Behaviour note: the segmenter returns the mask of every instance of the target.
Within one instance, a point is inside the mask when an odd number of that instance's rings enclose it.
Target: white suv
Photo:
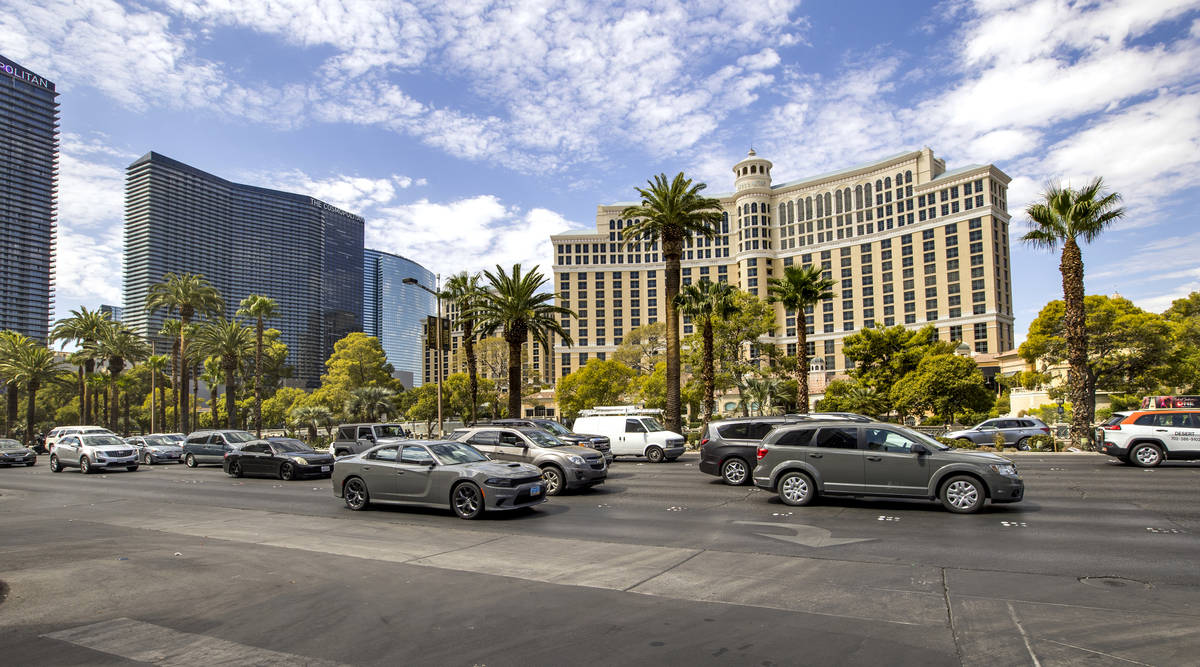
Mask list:
[[[1102,424],[1097,431],[1097,438],[1104,453],[1140,467],[1155,467],[1165,460],[1191,460],[1200,459],[1200,410],[1161,409],[1113,413],[1111,418]]]
[[[106,428],[95,426],[62,426],[53,429],[47,433],[45,441],[45,447],[47,452],[52,452],[54,447],[60,439],[68,435],[80,435],[84,434],[95,435],[105,434],[110,435],[116,435]]]
[[[53,473],[61,472],[64,467],[79,467],[82,474],[87,474],[95,470],[122,467],[131,472],[138,469],[137,450],[116,436],[109,433],[89,433],[77,435],[73,434],[61,436],[50,455],[50,468]]]

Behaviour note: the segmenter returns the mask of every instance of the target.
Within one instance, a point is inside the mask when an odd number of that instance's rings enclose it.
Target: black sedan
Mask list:
[[[25,447],[18,441],[11,439],[0,439],[0,465],[7,466],[22,464],[28,466],[32,466],[36,464],[36,454],[31,450]]]
[[[269,475],[284,480],[291,480],[303,477],[320,476],[329,476],[332,472],[334,458],[325,451],[318,452],[299,440],[288,438],[273,438],[251,441],[225,454],[223,468],[226,473],[235,477],[241,477],[245,475]]]

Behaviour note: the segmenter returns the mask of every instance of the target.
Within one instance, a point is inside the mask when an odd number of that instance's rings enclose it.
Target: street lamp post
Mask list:
[[[402,284],[414,285],[435,296],[436,304],[435,323],[435,342],[434,347],[436,363],[435,367],[437,394],[437,410],[438,430],[439,438],[444,434],[443,421],[443,404],[442,381],[443,370],[441,298],[440,287],[440,274],[436,274],[435,279],[435,289],[431,289],[419,283],[416,279],[411,277],[402,279]]]

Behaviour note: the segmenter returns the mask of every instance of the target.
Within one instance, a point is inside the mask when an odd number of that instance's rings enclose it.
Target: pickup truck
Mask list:
[[[346,456],[360,453],[386,440],[395,440],[411,438],[411,433],[401,425],[393,423],[359,423],[357,424],[345,424],[338,427],[336,437],[329,449],[330,453],[336,457]]]

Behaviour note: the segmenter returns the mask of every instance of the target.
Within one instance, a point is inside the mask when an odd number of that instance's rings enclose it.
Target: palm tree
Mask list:
[[[385,418],[395,412],[395,407],[392,401],[395,395],[394,391],[386,387],[372,386],[366,386],[351,390],[350,396],[345,405],[345,410],[348,415],[355,416],[361,415],[365,421],[369,422]]]
[[[778,378],[770,377],[758,377],[748,376],[744,378],[743,401],[758,403],[760,416],[770,413],[776,399],[780,397],[781,382]]]
[[[0,371],[10,382],[24,387],[26,394],[26,421],[24,437],[24,444],[28,447],[32,446],[34,433],[37,391],[45,384],[58,379],[62,369],[53,352],[37,341],[21,336],[23,340],[11,339],[3,356],[0,360]]]
[[[710,238],[717,235],[722,218],[719,201],[699,194],[707,185],[702,183],[695,184],[681,172],[669,183],[665,174],[658,174],[649,184],[650,188],[636,188],[641,200],[640,205],[627,207],[622,212],[622,217],[634,218],[634,222],[625,228],[623,239],[625,245],[644,240],[652,248],[654,243],[660,243],[665,266],[665,296],[667,329],[666,354],[666,425],[668,430],[682,433],[681,406],[681,368],[679,326],[676,299],[680,286],[681,260],[685,239],[694,233]]]
[[[318,427],[330,424],[333,416],[329,408],[321,405],[308,405],[294,408],[289,415],[293,424],[307,426],[309,444],[315,443],[318,436]]]
[[[179,312],[181,325],[179,336],[181,366],[179,387],[186,389],[177,392],[179,399],[180,431],[189,432],[188,398],[186,390],[189,370],[187,365],[188,353],[189,324],[194,315],[210,315],[220,313],[224,307],[219,291],[201,276],[194,274],[176,274],[168,271],[162,281],[151,286],[145,300],[145,309],[152,314],[163,308],[170,313]]]
[[[199,374],[199,378],[208,387],[210,395],[210,419],[212,428],[219,428],[219,412],[218,408],[220,393],[220,386],[223,375],[219,360],[215,357],[210,357],[203,362],[202,370]]]
[[[1091,438],[1091,423],[1094,417],[1094,382],[1087,368],[1087,348],[1088,336],[1084,300],[1084,266],[1078,240],[1089,243],[1097,239],[1103,230],[1124,216],[1125,210],[1118,205],[1122,197],[1117,193],[1104,192],[1102,179],[1098,177],[1080,190],[1050,182],[1042,196],[1043,201],[1029,206],[1025,211],[1031,221],[1031,229],[1021,238],[1024,242],[1053,252],[1062,244],[1060,264],[1064,299],[1063,327],[1069,367],[1068,388],[1073,407],[1070,431],[1070,443],[1078,448]]]
[[[809,364],[807,344],[807,332],[806,309],[825,299],[830,299],[834,296],[832,291],[833,281],[822,277],[822,269],[815,266],[802,267],[789,266],[785,268],[783,278],[769,280],[768,293],[768,301],[772,303],[780,303],[787,309],[795,313],[797,325],[796,372],[798,385],[797,398],[797,410],[802,414],[809,413]]]
[[[19,402],[19,382],[11,372],[6,370],[7,364],[15,359],[19,348],[27,344],[29,340],[25,335],[9,330],[2,330],[0,334],[0,376],[5,379],[6,408],[5,437],[12,438],[14,429],[18,418]]]
[[[176,319],[165,319],[159,334],[172,341],[171,360],[171,385],[176,394],[175,399],[176,406],[173,428],[177,431],[182,431],[178,407],[178,395],[181,385],[186,392],[186,386],[180,384],[180,372],[181,362],[179,345],[181,336],[180,331],[182,327],[181,322]]]
[[[254,407],[254,417],[256,433],[256,437],[262,438],[261,402],[262,360],[264,321],[279,316],[279,311],[276,301],[267,296],[252,294],[241,301],[236,315],[255,319],[256,324],[255,335],[255,356],[254,373],[255,377],[254,394],[255,398]]]
[[[692,317],[693,321],[700,324],[703,346],[703,363],[702,376],[704,388],[703,421],[705,426],[710,421],[715,410],[714,390],[715,386],[715,375],[713,345],[713,319],[725,319],[738,311],[734,298],[737,289],[730,284],[722,282],[716,283],[702,278],[699,282],[682,287],[676,299],[680,311],[683,315]]]
[[[489,336],[499,330],[508,345],[508,407],[511,418],[520,416],[522,378],[521,373],[522,346],[531,337],[542,345],[548,358],[552,335],[558,335],[568,346],[573,344],[569,334],[559,321],[559,316],[576,317],[570,309],[552,304],[559,296],[549,292],[539,292],[547,281],[537,268],[523,274],[521,264],[514,264],[510,274],[498,264],[495,273],[486,270],[484,274],[491,287],[485,297],[478,300],[468,314],[475,322],[481,337]]]
[[[86,379],[94,373],[96,358],[92,353],[94,345],[100,340],[102,332],[113,323],[109,315],[110,314],[82,307],[77,310],[72,310],[70,317],[58,321],[50,332],[50,341],[73,341],[78,344],[83,354],[84,374],[85,376],[80,397],[81,421],[86,424],[93,423],[94,411],[94,397],[87,393],[88,386]]]
[[[218,357],[224,375],[227,428],[237,428],[236,392],[237,388],[237,372],[243,363],[254,351],[253,331],[236,320],[221,319],[203,325],[195,337],[196,355],[204,357]]]
[[[169,362],[169,356],[156,354],[148,357],[144,364],[151,377],[151,432],[157,433],[159,428],[166,429],[165,408],[165,396],[164,373]]]
[[[145,359],[149,353],[149,347],[146,343],[123,324],[111,322],[100,332],[100,337],[96,344],[97,355],[106,361],[111,381],[110,386],[111,395],[110,400],[109,429],[114,432],[118,432],[119,401],[121,385],[119,380],[127,362],[135,363]]]
[[[466,359],[469,382],[470,403],[469,424],[474,424],[477,420],[478,386],[477,362],[475,354],[475,320],[472,315],[477,301],[486,297],[486,291],[481,287],[479,274],[469,274],[464,272],[450,277],[443,289],[442,298],[457,305],[459,315],[456,323],[463,335],[462,343]]]

